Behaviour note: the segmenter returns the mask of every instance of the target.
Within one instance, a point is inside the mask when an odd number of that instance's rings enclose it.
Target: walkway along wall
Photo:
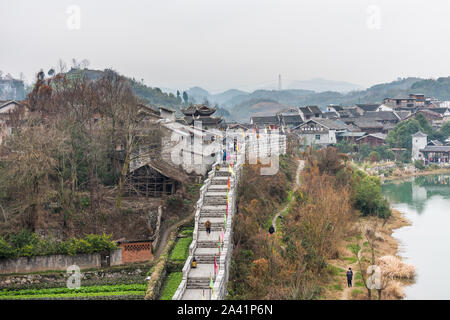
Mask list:
[[[243,149],[238,152],[233,152],[231,157],[224,163],[220,155],[200,190],[200,194],[195,215],[195,224],[192,242],[189,249],[189,256],[182,270],[182,280],[172,300],[194,300],[203,299],[220,300],[225,299],[227,292],[227,285],[229,274],[229,270],[233,247],[233,217],[236,212],[237,187],[240,179],[242,165],[245,161],[246,155],[250,163],[256,163],[259,159],[263,164],[269,162],[264,158],[286,154],[286,135],[260,135],[259,138],[255,135],[248,134],[244,136],[245,140]],[[204,236],[206,232],[203,226],[205,219],[213,220],[212,228],[217,231],[211,233],[219,234],[217,230],[223,226],[223,235],[220,251],[214,244],[214,237],[210,240]],[[228,206],[228,214],[226,219],[222,218],[224,224],[218,223],[214,225],[214,221],[219,220],[224,214],[221,210],[224,204]],[[199,263],[195,271],[192,267],[194,255]],[[213,287],[210,286],[210,277],[212,277]],[[229,187],[225,185],[229,179],[230,183]],[[236,135],[227,135],[233,139]],[[228,170],[231,163],[233,170]],[[201,269],[199,264],[203,263]],[[229,193],[224,193],[227,189]],[[225,194],[225,203],[223,198]]]

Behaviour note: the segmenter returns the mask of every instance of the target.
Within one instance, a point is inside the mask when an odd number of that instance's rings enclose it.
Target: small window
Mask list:
[[[320,135],[315,135],[315,139],[318,140],[320,140]]]

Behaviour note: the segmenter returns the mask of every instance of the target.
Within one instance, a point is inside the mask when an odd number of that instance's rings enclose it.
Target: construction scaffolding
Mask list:
[[[149,165],[145,165],[129,173],[127,181],[127,189],[129,195],[135,195],[147,197],[160,197],[166,195],[170,195],[175,193],[178,187],[179,182],[175,180],[162,174],[157,170],[153,168]]]

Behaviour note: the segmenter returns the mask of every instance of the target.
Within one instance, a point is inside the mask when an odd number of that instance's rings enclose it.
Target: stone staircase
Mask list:
[[[198,236],[195,250],[192,255],[197,260],[197,268],[191,268],[188,274],[187,279],[186,288],[182,297],[183,300],[199,299],[207,290],[210,296],[210,276],[212,276],[214,283],[215,279],[214,259],[219,265],[219,238],[222,234],[222,230],[225,231],[224,218],[227,208],[227,200],[228,178],[233,179],[228,169],[228,164],[224,163],[218,172],[217,170],[203,197],[203,204],[201,208],[198,223]],[[207,235],[205,224],[209,220],[211,224],[211,233]]]

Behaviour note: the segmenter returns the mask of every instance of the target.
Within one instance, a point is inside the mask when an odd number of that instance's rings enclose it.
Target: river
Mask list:
[[[414,284],[405,287],[404,290],[406,295],[405,299],[450,299],[450,278],[448,274],[450,268],[450,175],[433,175],[431,176],[422,176],[399,182],[384,182],[383,187],[383,193],[389,200],[392,207],[404,213],[406,218],[411,222],[410,226],[403,227],[394,231],[393,235],[399,242],[399,255],[408,263],[413,264],[416,268],[416,276]]]

